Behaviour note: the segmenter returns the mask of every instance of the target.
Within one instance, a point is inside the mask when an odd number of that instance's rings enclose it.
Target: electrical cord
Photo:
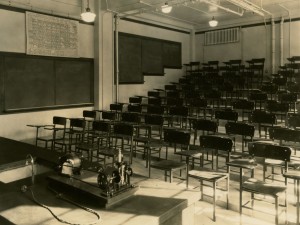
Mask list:
[[[57,198],[61,199],[70,203],[90,213],[95,215],[97,218],[97,220],[91,223],[81,224],[83,223],[74,223],[64,220],[60,218],[47,206],[43,204],[37,200],[31,187],[27,187],[26,185],[23,185],[21,189],[21,191],[25,193],[28,189],[31,192],[32,198],[35,203],[46,209],[52,214],[55,219],[62,223],[68,224],[71,225],[92,225],[97,223],[101,218],[99,214],[95,211],[91,209],[81,205],[65,197],[64,196],[62,193],[58,193],[58,192],[51,188],[48,188],[55,193]]]

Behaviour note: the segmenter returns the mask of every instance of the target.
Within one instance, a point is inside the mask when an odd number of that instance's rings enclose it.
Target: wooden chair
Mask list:
[[[151,177],[151,168],[157,169],[159,170],[163,170],[164,172],[165,181],[167,181],[167,177],[169,176],[170,178],[170,182],[172,182],[173,178],[173,173],[176,171],[184,169],[187,171],[187,164],[185,163],[167,159],[168,146],[172,146],[174,147],[174,151],[175,153],[178,146],[179,145],[181,145],[181,147],[185,146],[185,149],[189,149],[190,139],[190,133],[188,132],[181,131],[174,129],[168,129],[164,130],[164,142],[167,143],[166,148],[166,159],[160,160],[155,162],[151,161],[151,152],[156,146],[151,143],[149,143],[148,148],[149,151],[148,156],[149,168],[148,166],[149,177]]]
[[[159,159],[161,150],[160,145],[162,143],[161,148],[162,147],[164,143],[160,140],[162,140],[162,133],[164,121],[164,117],[160,115],[148,114],[146,114],[144,119],[145,119],[144,123],[140,124],[139,123],[138,129],[139,131],[137,136],[135,136],[133,140],[135,144],[134,147],[134,153],[138,152],[142,152],[144,158],[148,159],[148,155],[147,149],[149,145],[150,141],[151,142],[153,146],[153,142],[155,142],[157,146],[156,146],[157,151],[154,151],[154,148],[152,148],[152,154],[159,154]],[[146,135],[142,136],[142,131],[145,130],[145,134]],[[155,136],[154,134],[155,129],[158,132]],[[146,168],[148,165],[148,161],[146,161]],[[154,137],[159,137],[157,138]]]
[[[61,150],[65,153],[70,152],[76,149],[73,149],[71,148],[83,142],[85,133],[86,124],[85,120],[80,119],[76,118],[71,118],[70,121],[70,128],[66,131],[65,138],[61,139],[61,138],[56,139],[57,136],[54,137],[54,142],[53,140],[55,150]]]
[[[241,192],[251,192],[251,197],[252,209],[253,207],[254,195],[259,194],[266,195],[274,198],[275,202],[275,224],[278,225],[279,223],[279,199],[283,193],[286,195],[286,188],[287,190],[286,184],[282,185],[278,183],[266,183],[264,180],[262,181],[254,178],[252,173],[252,177],[243,182],[241,188]],[[258,158],[263,158],[264,162],[268,159],[275,160],[279,160],[283,162],[284,171],[288,171],[288,162],[290,161],[291,151],[289,147],[280,146],[266,143],[261,143],[251,142],[248,147],[250,155],[254,160]],[[240,196],[240,215],[242,215],[242,208],[244,207],[243,202],[243,193]],[[287,206],[287,200],[285,197],[285,206]],[[264,200],[262,197],[261,201]],[[265,170],[265,166],[263,169]]]
[[[194,139],[193,143],[195,146],[198,135],[198,131],[202,131],[202,135],[209,134],[216,134],[218,130],[218,124],[216,121],[204,119],[195,119],[197,120],[193,120],[192,125],[193,123],[192,127],[194,132]]]
[[[275,114],[264,111],[256,110],[249,115],[249,120],[250,122],[258,125],[259,138],[260,137],[261,139],[261,132],[262,128],[264,129],[265,137],[266,139],[268,136],[268,129],[277,125],[277,118]]]
[[[220,119],[221,120],[226,120],[228,123],[228,121],[232,121],[236,122],[238,119],[238,112],[233,110],[228,109],[226,110],[216,110],[215,113],[215,118],[219,124]]]
[[[230,135],[234,135],[234,136],[238,135],[242,136],[242,153],[246,152],[245,151],[245,146],[246,146],[248,142],[252,142],[254,137],[255,131],[255,127],[254,125],[241,122],[228,122],[225,124],[225,128],[226,134]],[[235,144],[235,137],[234,139],[234,146]]]
[[[201,135],[199,139],[200,143],[199,145],[194,145],[189,147],[191,148],[189,149],[202,151],[203,153],[207,155],[206,160],[209,163],[211,163],[211,169],[214,169],[214,162],[215,160],[216,161],[216,170],[220,169],[219,168],[219,163],[218,161],[219,157],[225,157],[227,163],[230,159],[231,153],[233,145],[233,140],[230,138],[222,136],[214,135]],[[211,159],[208,158],[209,153],[211,155]],[[203,161],[201,164],[204,165]],[[227,168],[227,173],[228,171],[228,166]],[[201,159],[204,160],[204,157]],[[215,159],[215,155],[216,156],[216,160]]]
[[[222,172],[211,170],[206,170],[202,168],[203,169],[195,170],[191,170],[188,172],[188,176],[192,178],[196,179],[200,182],[200,186],[201,198],[202,200],[205,193],[204,190],[204,182],[208,182],[212,183],[213,195],[212,193],[213,203],[213,221],[216,221],[216,201],[217,203],[216,195],[218,184],[224,180],[226,180],[226,189],[225,187],[226,194],[227,210],[229,207],[229,173]]]
[[[104,155],[104,158],[99,157],[99,152],[103,146],[105,148],[110,147],[109,138],[111,130],[111,125],[109,122],[103,121],[93,121],[92,125],[92,129],[90,130],[89,137],[90,137],[87,142],[83,142],[79,143],[76,147],[76,152],[81,153],[81,154],[85,153],[87,154],[86,158],[90,161],[92,162],[93,161],[93,157],[96,157],[98,161],[104,161],[104,164],[106,164],[106,160],[105,162],[106,157]],[[94,152],[96,152],[96,156],[94,154]]]
[[[121,122],[117,123],[116,122],[113,126],[113,130],[110,136],[110,141],[111,145],[110,147],[115,149],[117,150],[121,149],[122,154],[126,154],[129,153],[129,163],[132,164],[133,147],[134,127],[132,124]],[[98,154],[100,155],[103,153],[99,152]],[[121,141],[121,143],[118,143],[118,141]]]
[[[248,116],[253,112],[254,108],[254,102],[243,99],[239,99],[239,100],[233,102],[233,109],[235,110],[239,110],[243,111],[241,113],[242,117],[242,121],[244,121],[244,115],[247,114],[248,114]]]

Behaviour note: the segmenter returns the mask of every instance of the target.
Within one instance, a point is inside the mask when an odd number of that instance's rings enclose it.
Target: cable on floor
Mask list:
[[[49,189],[55,193],[57,198],[59,198],[76,206],[90,213],[95,215],[97,218],[97,220],[93,222],[89,223],[84,223],[86,224],[80,223],[73,223],[62,219],[57,216],[51,209],[51,208],[43,204],[39,201],[37,200],[31,187],[26,187],[28,186],[24,185],[21,187],[21,191],[25,193],[28,189],[31,193],[31,195],[34,202],[42,207],[46,209],[52,214],[55,219],[62,223],[68,224],[71,225],[92,225],[98,223],[101,218],[99,214],[95,211],[91,209],[81,205],[67,198],[61,193],[59,193],[53,189],[49,188]]]

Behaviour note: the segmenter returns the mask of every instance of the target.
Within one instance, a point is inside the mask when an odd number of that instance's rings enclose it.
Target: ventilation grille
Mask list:
[[[240,29],[238,28],[232,28],[230,29],[226,29],[213,31],[205,32],[205,45],[212,45],[229,43],[238,42],[240,37]]]

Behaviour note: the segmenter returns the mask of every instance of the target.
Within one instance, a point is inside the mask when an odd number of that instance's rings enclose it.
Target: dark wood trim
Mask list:
[[[53,106],[47,106],[39,107],[29,108],[13,109],[9,109],[4,111],[4,113],[8,113],[10,114],[15,113],[28,112],[39,111],[43,111],[59,109],[76,108],[85,107],[89,107],[94,106],[94,103],[82,103],[78,104],[63,105]]]

